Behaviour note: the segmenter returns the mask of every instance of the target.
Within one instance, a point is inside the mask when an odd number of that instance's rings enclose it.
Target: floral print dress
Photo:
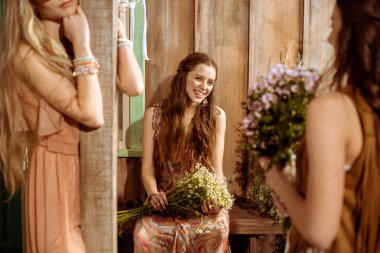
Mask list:
[[[155,215],[149,216],[145,216],[137,220],[134,231],[134,253],[164,253],[168,252],[172,253],[176,252],[199,253],[221,253],[230,252],[228,240],[229,230],[229,216],[226,210],[222,210],[216,215],[211,215],[202,218],[196,217],[189,217],[161,216]],[[157,178],[158,190],[167,192],[179,181],[188,170],[181,169],[177,166],[169,164],[168,168],[163,170]],[[156,107],[153,118],[153,128],[157,131],[161,116],[160,107]]]

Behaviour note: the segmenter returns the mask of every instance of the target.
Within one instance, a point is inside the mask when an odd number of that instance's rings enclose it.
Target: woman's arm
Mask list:
[[[117,70],[118,78],[117,83],[120,90],[130,96],[136,96],[142,93],[144,88],[144,82],[142,73],[138,63],[136,59],[132,48],[128,46],[122,46],[118,48],[118,63]],[[118,20],[118,39],[127,39],[125,32],[125,28],[120,20]]]
[[[148,107],[145,112],[144,116],[143,127],[142,150],[142,171],[141,175],[143,184],[148,195],[150,195],[158,192],[157,184],[155,176],[153,161],[153,156],[154,140],[153,142],[154,134],[154,130],[152,126],[152,120],[154,112],[154,107]]]
[[[155,130],[153,128],[152,123],[154,112],[154,107],[148,107],[145,112],[144,117],[143,128],[142,153],[142,168],[141,175],[143,184],[148,196],[151,196],[148,201],[151,203],[156,210],[164,210],[168,203],[166,196],[164,192],[158,192],[157,182],[155,176],[153,160],[154,138],[154,134]]]
[[[216,139],[213,158],[215,173],[218,180],[222,182],[224,181],[223,166],[224,143],[225,136],[226,122],[226,115],[224,111],[220,108],[216,107],[215,111],[216,115]],[[208,214],[216,214],[220,212],[220,208],[217,204],[210,200],[204,201],[201,208],[202,208],[203,213]]]
[[[216,106],[216,109],[218,113],[216,113],[216,140],[213,159],[214,161],[214,167],[216,171],[216,175],[217,177],[220,181],[224,181],[223,166],[224,144],[225,139],[226,121],[226,115],[224,111],[220,108]]]
[[[77,87],[60,74],[56,73],[49,68],[47,62],[27,45],[22,45],[19,51],[19,58],[18,63],[23,70],[29,87],[57,110],[71,118],[87,126],[96,128],[102,126],[104,122],[103,115],[103,108],[101,92],[99,82],[97,75],[86,74],[77,77]],[[92,57],[92,53],[89,44],[89,30],[86,18],[79,5],[76,14],[64,19],[65,34],[73,44],[75,57]]]
[[[305,198],[300,195],[292,183],[289,182],[284,174],[275,168],[266,173],[267,182],[285,203],[291,218],[294,225],[308,242],[319,248],[324,249],[329,247],[335,238],[340,224],[343,201],[344,177],[345,177],[343,168],[347,158],[346,151],[349,137],[349,133],[346,126],[350,124],[348,114],[347,103],[348,99],[341,94],[337,93],[331,93],[314,100],[310,105],[307,112],[306,127],[306,133],[307,153],[309,161],[309,167],[307,191]]]

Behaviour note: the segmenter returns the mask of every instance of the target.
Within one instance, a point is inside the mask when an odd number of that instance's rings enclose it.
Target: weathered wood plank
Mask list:
[[[90,24],[92,49],[95,56],[99,59],[101,66],[99,75],[103,98],[105,124],[101,129],[91,132],[82,132],[81,137],[81,195],[82,217],[82,226],[83,234],[87,249],[87,252],[96,253],[101,253],[106,252],[113,253],[117,253],[116,216],[116,166],[117,134],[116,81],[115,75],[116,63],[116,34],[117,0],[82,0],[82,5]]]
[[[117,189],[117,203],[121,204],[126,201],[144,200],[145,191],[142,184],[141,179],[141,165],[140,158],[118,158],[118,166]]]
[[[260,216],[258,212],[253,210],[247,209],[242,208],[238,206],[234,206],[230,212],[230,234],[251,235],[261,235],[278,234],[282,234],[282,229],[281,225],[275,222],[271,219],[267,217]]]
[[[249,84],[255,82],[261,76],[265,75],[268,69],[275,64],[280,62],[280,56],[281,50],[288,50],[287,64],[292,65],[296,65],[296,52],[302,48],[302,34],[303,30],[302,26],[303,8],[303,0],[251,0],[250,5],[249,58]]]
[[[215,103],[225,110],[227,117],[227,123],[225,145],[223,168],[225,176],[232,181],[234,180],[234,175],[236,159],[235,149],[237,148],[237,135],[235,129],[245,115],[245,110],[243,110],[241,103],[246,99],[248,70],[248,48],[249,16],[249,0],[228,0],[222,1],[212,0],[208,1],[200,0],[196,0],[195,39],[195,50],[207,53],[215,60],[218,65],[218,79],[215,87]],[[232,184],[231,190],[238,192],[240,187],[236,184]]]
[[[323,70],[327,68],[329,64],[331,64],[333,53],[333,48],[328,44],[327,40],[331,30],[330,26],[331,22],[331,16],[335,1],[325,0],[318,0],[316,1],[305,1],[304,12],[304,34],[303,45],[304,65],[316,68]]]
[[[159,0],[147,0],[148,43],[148,52],[151,60],[146,62],[146,106],[160,101],[165,97],[170,89],[169,85],[172,77],[175,73],[179,63],[183,58],[193,51],[194,11],[194,0]]]

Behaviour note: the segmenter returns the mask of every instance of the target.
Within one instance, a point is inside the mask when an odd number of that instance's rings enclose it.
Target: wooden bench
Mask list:
[[[270,218],[260,216],[258,212],[254,210],[245,208],[235,205],[230,212],[230,239],[231,249],[233,253],[267,253],[272,252],[270,245],[274,235],[282,233],[282,228],[280,224],[276,223]],[[118,202],[120,205],[123,201],[144,198],[144,190],[140,181],[140,168],[141,166],[138,160],[128,159],[130,160],[119,158],[118,169]],[[132,238],[133,228],[130,228],[119,240],[119,253],[126,253],[133,252],[133,240]]]
[[[231,248],[232,252],[261,253],[272,252],[270,247],[270,243],[274,235],[278,234],[282,234],[282,226],[271,219],[267,217],[260,216],[258,212],[254,210],[245,208],[235,205],[230,212],[230,238]]]

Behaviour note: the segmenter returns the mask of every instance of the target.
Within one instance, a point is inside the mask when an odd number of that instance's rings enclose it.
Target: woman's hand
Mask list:
[[[265,177],[267,185],[272,189],[272,195],[273,203],[277,208],[279,212],[279,215],[282,216],[287,217],[288,215],[288,211],[285,204],[281,199],[276,193],[276,192],[284,179],[290,177],[286,175],[275,165],[271,165],[270,160],[268,157],[260,157],[259,162],[260,166],[264,169],[265,173]],[[268,167],[271,166],[270,168]]]
[[[118,20],[118,38],[126,38],[125,28],[121,20],[119,18]]]
[[[204,213],[208,215],[214,214],[214,215],[219,213],[220,211],[219,207],[216,203],[211,200],[207,200],[209,201],[204,201],[202,204],[202,209],[203,213]]]
[[[278,187],[281,183],[282,179],[282,177],[285,177],[285,174],[281,171],[279,169],[276,165],[273,165],[268,157],[260,157],[259,159],[259,163],[262,168],[263,168],[265,172],[265,176],[267,185],[273,189],[275,191],[277,191]]]
[[[144,204],[151,204],[156,211],[164,211],[166,208],[168,204],[168,201],[165,192],[158,192],[150,195],[147,199]]]
[[[275,192],[272,192],[272,195],[273,203],[276,207],[278,211],[279,216],[282,217],[288,217],[289,215],[287,208],[285,204]]]
[[[76,10],[76,13],[67,17],[63,18],[64,35],[72,42],[74,49],[78,47],[89,47],[90,41],[90,31],[87,19],[85,15],[80,6],[78,6]]]

